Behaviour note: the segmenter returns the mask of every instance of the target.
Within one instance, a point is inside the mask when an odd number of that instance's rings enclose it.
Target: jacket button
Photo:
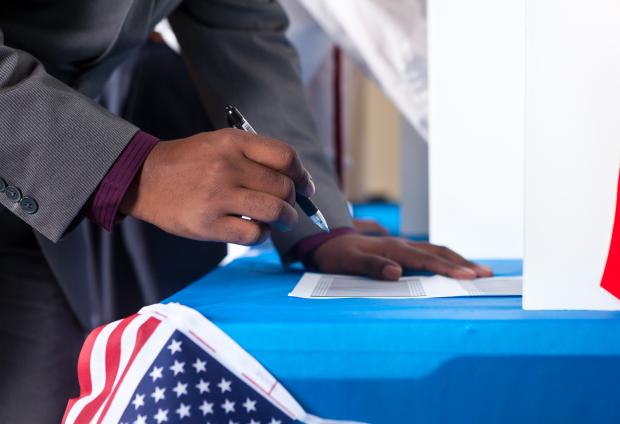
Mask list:
[[[33,198],[29,197],[24,197],[20,202],[20,206],[23,211],[28,214],[33,214],[37,212],[38,210],[38,204]]]
[[[1,177],[0,179],[0,193],[4,193],[7,186],[6,182]]]
[[[17,187],[8,185],[5,189],[5,194],[9,200],[13,201],[14,203],[18,203],[22,198],[22,194],[20,190]]]

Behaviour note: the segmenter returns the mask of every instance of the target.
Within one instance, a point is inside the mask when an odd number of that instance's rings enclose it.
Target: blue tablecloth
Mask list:
[[[274,252],[267,250],[252,258],[245,258],[219,269],[168,299],[196,308],[226,332],[276,376],[309,412],[331,418],[353,419],[376,423],[620,423],[620,312],[544,312],[522,311],[520,297],[384,300],[361,299],[309,300],[286,297],[302,274],[300,268],[283,271]],[[482,261],[492,266],[499,275],[518,275],[521,271],[521,261]]]

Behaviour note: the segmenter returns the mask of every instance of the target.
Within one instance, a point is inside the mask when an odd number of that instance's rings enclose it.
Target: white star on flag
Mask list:
[[[196,361],[191,365],[196,369],[196,373],[199,373],[203,371],[206,371],[206,361],[202,361],[198,358],[196,358]]]
[[[139,414],[133,424],[146,424],[146,422],[147,416],[140,415]]]
[[[134,399],[132,402],[133,405],[136,410],[140,407],[144,405],[144,399],[145,395],[143,394],[137,394],[137,392]]]
[[[262,424],[258,421],[256,421],[253,419],[252,418],[249,424]]]
[[[179,415],[179,419],[181,419],[185,417],[189,417],[191,416],[190,411],[190,405],[186,405],[183,403],[181,403],[178,409],[175,410],[175,412]]]
[[[182,395],[187,395],[187,384],[182,383],[179,381],[176,386],[172,389],[177,395],[177,398],[181,396]]]
[[[158,379],[163,377],[162,373],[163,369],[163,367],[153,367],[153,369],[149,375],[152,379],[153,383],[154,382]]]
[[[206,416],[208,414],[213,414],[213,403],[210,403],[205,400],[204,400],[202,404],[199,407],[203,414],[203,416]]]
[[[166,390],[166,388],[164,388],[156,387],[154,391],[151,395],[151,397],[153,397],[155,403],[156,403],[160,400],[166,399],[164,394]]]
[[[245,402],[241,405],[245,408],[247,413],[248,413],[251,411],[256,411],[256,401],[251,400],[248,398],[246,398]]]
[[[167,422],[168,420],[168,415],[167,417],[168,411],[168,409],[163,410],[159,408],[157,414],[152,417],[158,422],[156,423],[160,424],[163,422]]]
[[[172,371],[173,371],[174,375],[175,376],[180,373],[184,373],[184,368],[185,362],[180,362],[176,360],[175,360],[173,365],[168,368]]]
[[[173,339],[169,345],[168,344],[167,349],[169,349],[171,353],[171,355],[173,355],[177,352],[181,352],[182,351],[181,346],[182,342],[177,340]]]
[[[223,393],[224,393],[231,390],[230,385],[231,387],[231,381],[225,380],[223,377],[220,382],[217,386],[220,388],[222,394]]]
[[[199,383],[195,386],[199,391],[202,395],[203,392],[207,392],[208,394],[210,391],[210,387],[209,389],[210,383],[211,382],[206,382],[202,379],[200,379]]]
[[[281,424],[281,421],[279,420],[274,419],[276,418],[272,418],[270,422],[267,424]]]
[[[233,402],[227,399],[225,399],[225,403],[224,403],[220,406],[225,410],[226,414],[233,412],[235,412],[235,407],[234,409],[235,402]]]

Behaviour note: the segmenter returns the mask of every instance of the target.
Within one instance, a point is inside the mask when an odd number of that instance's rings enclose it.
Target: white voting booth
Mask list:
[[[526,77],[526,164],[524,304],[525,309],[620,309],[620,300],[599,286],[607,261],[620,261],[618,257],[609,257],[618,186],[620,157],[620,3],[616,0],[592,0],[587,2],[551,0],[527,0]]]
[[[524,76],[524,0],[474,0],[465,2],[456,0],[427,0],[429,68],[429,134],[430,236],[432,242],[449,246],[466,256],[474,258],[521,258],[523,254],[523,232]]]
[[[620,246],[611,249],[620,167],[620,4],[619,0],[594,0],[585,3],[574,0],[426,0],[395,0],[389,4],[370,0],[297,0],[320,25],[378,84],[403,112],[401,165],[403,169],[402,232],[408,234],[430,233],[431,242],[447,245],[470,258],[524,258],[524,308],[529,309],[597,309],[620,310],[620,293],[610,289],[620,277]],[[606,284],[600,287],[605,274]]]
[[[429,51],[429,136],[430,234],[432,242],[448,245],[470,257],[501,258],[524,257],[524,309],[620,309],[620,300],[600,286],[606,263],[620,260],[609,256],[616,203],[620,157],[620,5],[617,0],[595,0],[588,2],[553,0],[475,0],[467,3],[454,0],[428,0]]]

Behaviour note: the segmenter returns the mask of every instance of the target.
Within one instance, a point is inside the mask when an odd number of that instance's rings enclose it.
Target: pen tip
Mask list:
[[[320,211],[317,211],[314,215],[310,217],[313,222],[324,232],[329,233],[330,231],[329,227],[324,217]]]

